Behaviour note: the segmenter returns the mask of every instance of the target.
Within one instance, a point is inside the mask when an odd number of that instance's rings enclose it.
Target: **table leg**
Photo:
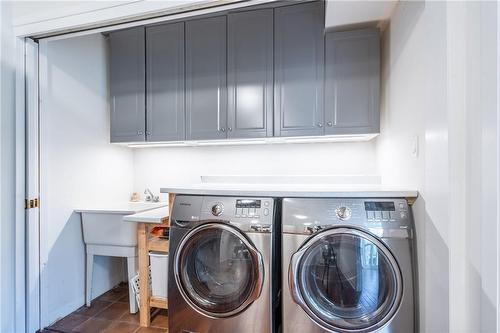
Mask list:
[[[149,276],[149,263],[148,248],[147,244],[148,240],[147,229],[147,225],[144,223],[138,223],[138,261],[139,265],[140,295],[140,326],[145,327],[150,327],[150,307]]]

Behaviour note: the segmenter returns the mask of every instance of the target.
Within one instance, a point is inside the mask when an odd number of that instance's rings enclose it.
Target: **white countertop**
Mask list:
[[[166,206],[159,208],[145,211],[131,215],[124,216],[122,220],[126,222],[153,223],[157,223],[159,224],[168,222],[169,214],[169,210],[168,206]]]
[[[418,195],[418,191],[414,189],[391,187],[370,184],[366,185],[358,184],[354,185],[322,184],[256,184],[201,183],[197,184],[175,185],[159,189],[161,193],[200,195],[242,196],[286,197],[383,197],[406,198],[416,198]]]
[[[110,214],[118,214],[127,215],[134,214],[151,210],[162,207],[167,207],[168,203],[166,202],[146,202],[142,201],[140,202],[130,202],[112,203],[100,204],[92,206],[77,209],[73,210],[77,213],[87,213]]]

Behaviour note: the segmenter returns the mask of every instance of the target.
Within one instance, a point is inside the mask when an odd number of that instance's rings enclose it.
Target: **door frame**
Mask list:
[[[25,240],[25,262],[26,276],[25,280],[26,294],[26,332],[34,332],[42,328],[41,325],[42,314],[41,307],[41,277],[42,271],[40,265],[40,231],[39,186],[40,182],[39,173],[39,68],[38,43],[27,37],[24,41],[24,52],[25,64],[24,70],[25,84],[24,82],[25,90],[24,125],[26,130],[23,150],[25,158],[25,195],[22,200],[26,199],[25,222],[25,228],[24,232]],[[28,209],[30,202],[36,198],[35,207]]]
[[[26,64],[25,56],[26,52],[25,44],[26,42],[24,38],[15,38],[16,71],[15,76],[15,147],[15,254],[15,321],[14,326],[17,331],[27,331],[27,309],[28,295],[26,284],[26,244],[26,212],[25,208],[26,188],[26,126]]]

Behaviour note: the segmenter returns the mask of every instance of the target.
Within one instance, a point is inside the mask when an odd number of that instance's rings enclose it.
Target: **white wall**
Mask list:
[[[498,306],[497,240],[498,206],[498,137],[497,56],[496,34],[498,22],[496,4],[492,2],[423,2],[401,2],[392,17],[390,24],[384,34],[381,136],[378,140],[378,158],[383,183],[416,186],[421,194],[414,207],[416,221],[419,264],[420,332],[498,332],[497,316]],[[418,135],[420,152],[416,157],[411,154],[412,142]]]
[[[446,87],[446,7],[444,3],[434,2],[400,2],[383,37],[383,44],[381,128],[381,135],[378,141],[378,156],[383,184],[417,187],[420,196],[414,207],[414,214],[416,223],[419,269],[420,331],[425,332],[449,332],[449,298],[448,218],[447,193],[448,189]],[[414,142],[418,141],[418,155],[413,154]]]
[[[290,175],[378,175],[377,160],[375,152],[375,141],[370,142],[342,143],[292,144],[239,146],[191,147],[159,148],[138,149],[134,150],[134,190],[142,194],[144,188],[148,187],[157,193],[160,187],[185,183],[200,183],[200,176],[207,175],[237,175],[254,176],[269,175],[273,176]]]
[[[133,155],[130,149],[109,144],[109,118],[106,43],[100,34],[83,37],[40,43],[41,153],[41,204],[42,310],[42,324],[47,325],[84,304],[84,281],[85,273],[84,248],[79,215],[74,213],[73,209],[97,203],[127,201],[132,189],[133,179]],[[122,260],[99,257],[95,259],[93,296],[97,296],[123,279]]]
[[[500,55],[498,45],[499,29],[498,2],[476,2],[465,5],[462,10],[467,13],[468,23],[466,45],[466,72],[465,76],[466,102],[467,107],[465,111],[466,165],[465,175],[467,186],[465,190],[467,227],[463,238],[468,245],[466,269],[469,287],[469,301],[463,312],[473,314],[467,323],[469,328],[474,329],[480,321],[482,332],[494,332],[500,329],[496,316],[499,310],[498,301],[498,261],[500,257],[498,250],[499,213],[498,208],[500,202],[499,187],[499,134],[500,106],[498,93],[500,72],[498,63]]]
[[[339,28],[345,30],[345,26],[359,25],[365,23],[376,23],[380,21],[388,20],[397,5],[398,0],[390,0],[366,1],[362,0],[350,1],[326,0],[325,7],[325,26],[328,28]]]
[[[14,38],[10,24],[10,9],[7,3],[0,2],[0,254],[0,332],[14,332],[22,327],[20,322],[16,322],[15,306],[16,302],[15,273],[16,269],[15,262],[15,190],[16,171],[15,166],[15,77]]]

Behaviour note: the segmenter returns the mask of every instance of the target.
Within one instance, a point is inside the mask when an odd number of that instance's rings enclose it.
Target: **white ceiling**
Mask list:
[[[150,0],[82,1],[78,0],[70,1],[29,1],[15,0],[9,2],[14,30],[16,36],[36,36],[75,29],[86,29],[97,26],[139,19],[153,15],[173,13],[182,9],[190,9],[210,6],[214,3],[220,2],[226,4],[237,2],[242,0]]]
[[[335,28],[357,24],[371,22],[378,22],[388,20],[398,3],[398,0],[372,1],[362,1],[352,0],[350,1],[326,0],[325,24],[326,28]]]
[[[136,0],[106,1],[80,1],[76,0],[72,1],[45,1],[41,0],[37,1],[29,1],[15,0],[9,2],[13,19],[15,25],[20,24],[31,23],[63,16],[72,15],[86,11],[92,11],[104,8],[112,7],[128,3],[138,1]]]
[[[44,30],[59,29],[80,24],[90,24],[94,19],[96,23],[100,21],[107,21],[111,18],[126,17],[142,11],[148,12],[192,5],[197,3],[218,2],[228,3],[242,1],[240,0],[165,0],[161,1],[153,0],[122,0],[82,1],[78,0],[54,1],[30,1],[14,0],[9,1],[13,25],[25,35]],[[325,28],[336,28],[369,22],[378,22],[388,20],[399,0],[372,0],[326,0]]]

